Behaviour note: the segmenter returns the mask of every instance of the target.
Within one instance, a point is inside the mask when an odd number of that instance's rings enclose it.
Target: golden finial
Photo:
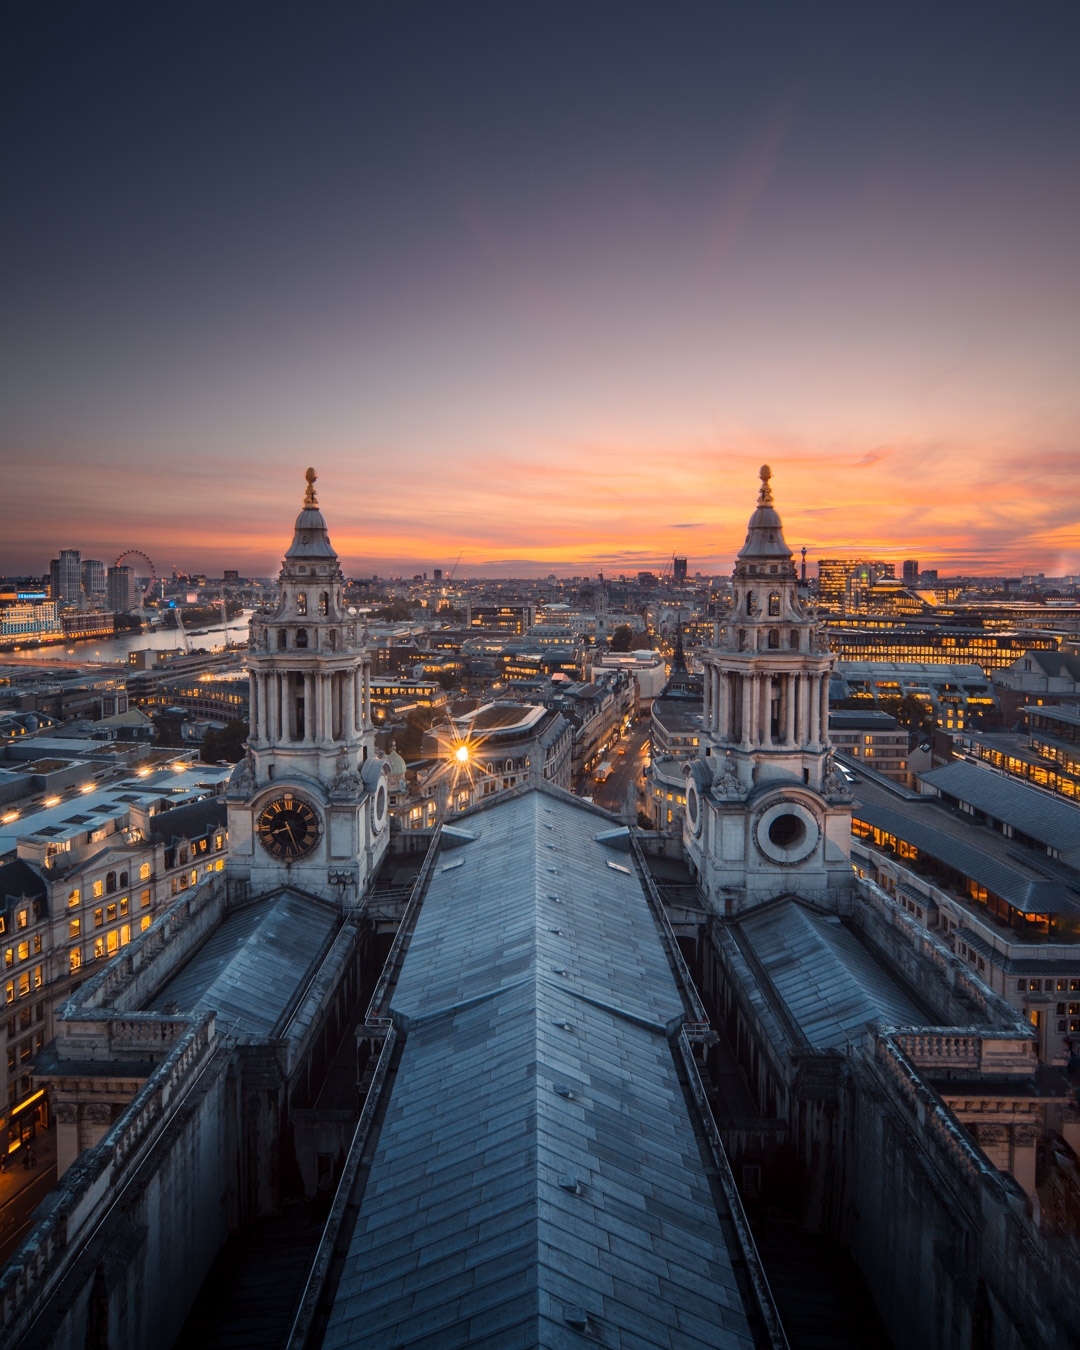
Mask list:
[[[759,470],[759,476],[761,480],[762,486],[760,490],[758,502],[759,506],[772,506],[773,500],[769,480],[771,479],[772,473],[770,466],[766,465],[761,466]]]
[[[314,508],[318,506],[317,498],[315,492],[314,486],[317,476],[313,467],[309,467],[306,471],[305,476],[307,483],[307,488],[305,493],[304,502],[305,508]]]

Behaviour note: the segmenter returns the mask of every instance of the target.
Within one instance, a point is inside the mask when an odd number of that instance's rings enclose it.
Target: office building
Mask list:
[[[818,598],[821,605],[842,612],[852,604],[860,589],[872,586],[882,579],[895,578],[895,564],[886,561],[855,558],[821,559],[818,564],[819,581],[818,586]]]
[[[107,605],[113,613],[127,613],[137,606],[134,569],[127,565],[109,567],[107,573]]]
[[[51,597],[59,605],[76,605],[80,603],[83,591],[82,582],[82,570],[79,549],[68,549],[60,551],[59,558],[50,562],[50,574]]]

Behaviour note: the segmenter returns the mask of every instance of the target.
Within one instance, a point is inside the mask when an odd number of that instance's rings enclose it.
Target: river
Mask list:
[[[29,647],[0,652],[0,665],[18,661],[27,661],[51,664],[126,664],[129,653],[140,650],[163,651],[182,651],[185,647],[185,636],[177,629],[154,628],[141,633],[121,636],[110,639],[94,639]],[[249,611],[226,625],[209,626],[187,634],[187,641],[192,651],[202,648],[216,650],[230,643],[247,643]]]

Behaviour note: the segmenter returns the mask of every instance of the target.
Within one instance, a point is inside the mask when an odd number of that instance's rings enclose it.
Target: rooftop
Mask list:
[[[1067,879],[1068,871],[1037,855],[1026,860],[1021,846],[997,832],[949,809],[939,798],[889,790],[882,780],[863,773],[860,768],[851,787],[855,800],[852,816],[909,843],[924,853],[983,886],[1022,913],[1067,915],[1073,922],[1080,917],[1080,896]]]
[[[581,1329],[604,1345],[750,1347],[754,1344],[735,1273],[744,1256],[718,1213],[668,1040],[686,1014],[631,858],[596,839],[611,823],[587,807],[535,790],[462,818],[477,841],[440,855],[390,1005],[405,1044],[323,1345],[329,1350],[363,1342],[400,1346],[562,1346]]]
[[[269,899],[232,911],[177,973],[149,1001],[143,1010],[198,1015],[215,1010],[220,1028],[243,1042],[266,1041],[276,1033],[305,986],[309,974],[341,923],[332,907],[286,890]]]
[[[1057,850],[1062,860],[1074,866],[1080,863],[1080,808],[1018,780],[964,761],[956,761],[921,775],[921,781],[948,796],[965,803],[995,820],[1005,823],[1042,844]]]
[[[936,1020],[837,916],[814,913],[793,899],[783,899],[754,911],[734,926],[737,940],[744,951],[749,948],[800,1033],[813,1049],[840,1049],[863,1039],[867,1023],[875,1021],[894,1026],[933,1025]]]

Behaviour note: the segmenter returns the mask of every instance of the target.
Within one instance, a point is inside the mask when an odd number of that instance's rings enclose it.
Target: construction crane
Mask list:
[[[463,549],[458,555],[453,566],[450,571],[446,579],[447,583],[452,581],[463,554]]]

